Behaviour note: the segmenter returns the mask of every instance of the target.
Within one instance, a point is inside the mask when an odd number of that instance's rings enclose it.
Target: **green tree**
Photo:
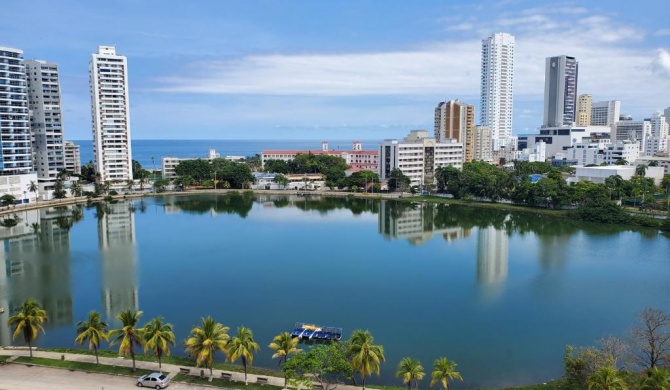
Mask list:
[[[365,381],[367,376],[374,374],[380,375],[380,364],[385,361],[383,346],[374,344],[374,338],[368,330],[355,330],[350,339],[349,352],[353,370],[360,374],[362,381],[363,389],[365,389]]]
[[[0,197],[0,204],[1,202],[2,206],[6,206],[14,204],[15,200],[15,198],[13,195],[9,194],[5,194]]]
[[[392,191],[400,190],[402,192],[406,191],[409,187],[411,182],[410,178],[403,173],[400,169],[396,168],[391,171],[387,180],[389,190]]]
[[[617,370],[611,367],[602,367],[588,378],[588,390],[627,390],[628,388],[626,384],[621,377],[619,377]]]
[[[62,199],[66,197],[66,193],[63,181],[60,177],[55,181],[54,185],[53,196],[57,199]]]
[[[461,375],[456,369],[457,364],[443,357],[438,359],[434,363],[433,370],[431,374],[431,379],[430,386],[436,383],[440,382],[445,390],[449,390],[449,380],[457,380],[464,381]]]
[[[75,197],[79,197],[82,196],[83,192],[81,185],[79,182],[79,180],[76,180],[72,182],[70,189],[71,194]]]
[[[154,181],[153,186],[156,192],[160,193],[165,191],[167,186],[171,183],[169,179],[165,179],[161,178],[163,179],[158,179]]]
[[[269,160],[265,162],[264,169],[267,172],[271,173],[284,174],[288,174],[292,173],[291,168],[287,161],[281,160]]]
[[[106,330],[107,324],[101,320],[101,316],[99,312],[93,310],[89,312],[87,320],[78,322],[76,331],[77,335],[75,342],[80,345],[87,341],[89,350],[93,349],[96,357],[96,365],[99,365],[98,350],[102,341],[107,339],[108,335]]]
[[[666,369],[662,369],[658,367],[654,367],[654,368],[647,371],[645,376],[641,384],[641,390],[670,390],[670,375]]]
[[[425,375],[423,368],[420,363],[420,362],[409,357],[404,357],[401,361],[398,367],[396,374],[397,377],[402,377],[403,383],[406,383],[408,385],[408,389],[411,389],[412,382],[414,382],[416,388],[418,388],[418,383]]]
[[[161,358],[164,355],[170,357],[170,352],[169,345],[175,345],[175,337],[172,324],[168,323],[164,323],[164,319],[161,317],[156,317],[144,326],[142,332],[145,352],[150,350],[153,355],[157,357],[160,371],[162,367]]]
[[[285,376],[288,380],[288,383],[295,386],[300,385],[306,387],[311,387],[314,380],[318,382],[324,390],[331,390],[338,386],[336,384],[344,379],[350,379],[352,376],[352,368],[350,363],[347,358],[346,352],[348,347],[345,343],[332,343],[325,345],[318,345],[306,351],[299,352],[285,362],[282,368]]]
[[[269,349],[270,348],[276,352],[272,356],[272,358],[279,358],[279,366],[283,362],[287,361],[289,355],[297,353],[303,350],[296,348],[299,341],[298,337],[291,337],[290,332],[283,332],[274,337],[272,341],[269,345]]]
[[[288,179],[285,175],[281,174],[277,174],[273,179],[273,182],[277,183],[280,187],[281,186],[283,190],[289,184],[289,180]]]
[[[621,166],[628,165],[628,161],[622,158],[623,159],[618,159],[615,163],[615,165]]]
[[[208,160],[200,159],[193,160],[182,160],[175,168],[175,173],[179,176],[189,176],[198,183],[201,184],[205,180],[212,178],[213,172],[212,164]]]
[[[228,342],[227,349],[227,357],[230,362],[234,362],[238,359],[241,359],[244,368],[245,378],[245,385],[247,382],[247,367],[252,365],[254,356],[254,352],[260,349],[259,345],[254,341],[251,329],[242,326],[237,328],[237,334]]]
[[[47,314],[46,310],[42,309],[37,301],[33,298],[28,298],[23,304],[18,312],[7,320],[10,327],[14,327],[13,338],[14,340],[20,334],[22,333],[24,337],[24,341],[29,345],[30,357],[32,360],[32,341],[38,337],[39,331],[44,332],[43,324],[47,321]]]
[[[646,174],[647,169],[647,165],[643,164],[639,164],[641,165],[636,166],[635,173],[637,176],[642,176],[643,178]]]
[[[39,189],[38,185],[34,181],[30,181],[30,182],[27,186],[27,188],[29,192],[33,192],[36,198],[36,201],[39,201],[37,197],[37,193]]]
[[[125,310],[119,313],[116,317],[121,323],[121,329],[114,329],[109,332],[110,345],[114,345],[119,342],[119,355],[130,356],[133,362],[133,371],[136,371],[135,352],[135,346],[139,346],[143,344],[142,332],[143,328],[136,328],[143,313],[142,311]]]
[[[201,326],[195,326],[191,331],[191,335],[186,341],[186,350],[190,355],[196,359],[196,364],[199,368],[204,364],[210,371],[210,376],[213,375],[212,367],[216,351],[226,352],[226,347],[229,339],[228,330],[230,329],[217,322],[210,316],[201,319]]]

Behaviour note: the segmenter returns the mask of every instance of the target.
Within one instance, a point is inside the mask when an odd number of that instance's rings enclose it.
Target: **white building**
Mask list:
[[[558,153],[563,153],[575,144],[593,140],[606,139],[610,139],[611,128],[604,126],[594,126],[576,127],[565,127],[543,128],[539,129],[539,134],[524,134],[518,136],[518,150],[529,149],[533,149],[535,144],[539,142],[546,142],[546,154],[547,158],[553,157]]]
[[[29,115],[25,66],[22,50],[0,47],[0,130],[2,137],[0,144],[0,174],[9,175],[29,174],[33,171],[32,151],[29,121]]]
[[[199,158],[200,157],[192,158],[168,157],[162,157],[162,178],[170,179],[178,177],[175,170],[181,161],[203,159],[207,160],[211,162],[215,159],[220,158],[220,154],[214,149],[210,149],[207,157]]]
[[[668,151],[668,145],[670,138],[667,137],[661,138],[654,136],[650,136],[645,139],[644,156],[652,156],[661,153]]]
[[[617,141],[609,145],[604,150],[604,162],[609,165],[615,165],[618,161],[623,159],[629,164],[637,160],[640,154],[639,150],[639,146],[637,142],[625,141]]]
[[[40,192],[30,192],[31,183],[35,183],[37,186],[38,179],[36,173],[28,173],[30,174],[12,175],[0,175],[0,196],[7,194],[14,196],[16,203],[31,203],[36,202]]]
[[[576,171],[574,179],[571,181],[587,181],[600,184],[603,184],[608,177],[618,175],[625,180],[630,180],[636,173],[636,166],[619,166],[613,165],[611,166],[587,167],[576,167]],[[655,185],[660,185],[663,176],[664,169],[660,167],[648,167],[646,170],[645,177],[654,179]]]
[[[130,124],[127,58],[116,54],[115,46],[99,46],[97,53],[93,54],[90,63],[90,84],[95,166],[96,172],[100,174],[100,181],[125,182],[133,179]]]
[[[435,170],[440,167],[451,166],[462,169],[464,155],[463,144],[450,139],[446,142],[438,143],[435,138],[428,137],[428,132],[424,130],[413,130],[406,138],[401,141],[389,139],[383,141],[380,147],[380,180],[387,180],[393,170],[397,168],[410,178],[411,186],[421,186],[425,184],[433,184],[434,180]]]
[[[544,116],[543,127],[572,126],[576,123],[577,99],[578,67],[578,62],[574,57],[563,55],[562,56],[550,57],[546,59],[545,76],[544,105]]]
[[[664,168],[664,172],[666,175],[670,175],[670,156],[663,157],[659,156],[644,156],[637,159],[633,164],[636,166],[643,164],[649,166],[653,161],[660,167]]]
[[[65,169],[64,156],[63,131],[59,73],[57,64],[40,60],[25,60],[28,91],[28,95],[30,115],[30,123],[35,172],[37,172],[39,189],[48,200],[53,190],[59,172]]]
[[[620,121],[615,124],[615,130],[612,139],[618,141],[624,141],[637,142],[641,152],[643,152],[646,144],[646,138],[651,135],[651,122],[648,120],[637,121],[629,120],[623,120],[625,121]]]
[[[600,140],[596,142],[591,142],[577,143],[566,150],[566,159],[575,162],[574,164],[579,166],[592,165],[599,165],[605,162],[605,149],[611,144],[611,140]]]
[[[546,152],[546,148],[547,144],[541,141],[535,143],[532,149],[525,149],[517,153],[515,159],[520,161],[537,162],[542,162],[546,161],[547,157]]]
[[[81,161],[80,146],[71,141],[64,141],[64,160],[65,170],[72,174],[76,174],[77,175],[81,174]]]
[[[487,126],[491,129],[495,151],[502,145],[494,140],[509,138],[512,134],[513,91],[515,39],[512,35],[505,33],[497,33],[482,41],[481,64],[481,100],[480,125]]]
[[[612,100],[610,101],[604,101],[593,103],[591,106],[591,126],[612,126],[619,121],[620,113],[620,101],[616,100]]]

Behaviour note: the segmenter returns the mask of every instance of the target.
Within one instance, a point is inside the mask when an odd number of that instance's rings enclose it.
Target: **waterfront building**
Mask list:
[[[518,136],[518,150],[528,149],[532,150],[537,142],[542,142],[546,143],[546,157],[553,157],[558,153],[563,153],[569,148],[578,143],[582,143],[588,140],[609,139],[612,128],[605,126],[567,127],[540,128],[539,134],[523,134]]]
[[[392,171],[397,168],[410,178],[411,186],[433,185],[436,168],[452,166],[461,170],[463,162],[463,144],[451,139],[438,143],[435,138],[428,137],[428,132],[424,130],[412,130],[408,136],[402,140],[390,139],[384,140],[380,147],[380,178],[384,181],[388,179]]]
[[[59,75],[58,67],[56,63],[39,60],[25,60],[27,81],[30,122],[34,167],[37,174],[39,189],[44,199],[50,199],[54,189],[54,185],[60,172],[65,169],[61,99]]]
[[[64,162],[65,170],[71,174],[80,175],[81,173],[81,160],[80,145],[76,144],[71,141],[64,141]]]
[[[492,146],[492,137],[490,129],[486,126],[475,126],[473,129],[469,130],[466,135],[464,155],[465,162],[479,161],[483,161],[491,163],[493,162]]]
[[[354,141],[351,150],[330,150],[328,141],[323,141],[321,150],[263,150],[261,156],[263,167],[268,160],[276,160],[291,161],[299,154],[320,154],[333,156],[343,158],[348,166],[355,168],[359,168],[363,170],[368,170],[377,171],[379,165],[378,161],[379,153],[375,150],[364,150],[360,141]]]
[[[546,59],[544,101],[544,116],[543,127],[574,126],[576,120],[576,116],[578,73],[578,61],[573,57],[562,55],[563,56],[550,57]]]
[[[608,177],[618,175],[625,180],[631,180],[636,174],[636,166],[630,165],[621,166],[617,165],[611,165],[607,166],[587,167],[576,167],[575,176],[570,180],[571,182],[586,181],[599,184],[603,184]],[[647,167],[645,177],[653,179],[656,186],[660,184],[664,174],[664,167]]]
[[[33,167],[29,119],[29,114],[25,68],[22,50],[4,47],[0,47],[0,129],[2,136],[0,143],[0,174],[5,175],[21,175],[33,172]]]
[[[620,111],[620,101],[616,100],[609,101],[604,101],[592,103],[591,108],[591,126],[614,126],[620,119],[621,114]]]
[[[474,129],[474,119],[475,113],[474,106],[457,100],[451,100],[439,103],[435,109],[434,128],[435,139],[439,142],[449,139],[453,139],[465,145],[467,133]]]
[[[613,136],[613,140],[624,141],[637,142],[641,152],[643,152],[646,144],[646,138],[651,135],[651,121],[646,119],[641,121],[625,120],[617,122],[614,127],[615,128]]]
[[[116,54],[115,46],[99,46],[97,53],[93,54],[90,63],[90,86],[95,169],[100,176],[100,182],[109,181],[119,183],[133,179],[132,164],[130,116],[130,109],[128,86],[128,74],[127,57]]]
[[[480,119],[479,124],[490,128],[494,142],[493,148],[496,152],[503,144],[498,140],[504,140],[512,136],[514,63],[515,39],[512,35],[505,33],[496,33],[482,41],[481,62],[481,87],[480,91],[481,103]]]
[[[592,95],[588,94],[583,94],[578,96],[577,111],[577,126],[591,126],[592,104]]]
[[[634,142],[626,140],[622,141],[617,139],[617,141],[606,146],[604,150],[604,162],[609,165],[616,165],[617,161],[624,160],[628,163],[631,163],[637,160],[640,155],[639,145],[638,142]]]
[[[210,149],[207,157],[199,158],[191,158],[169,157],[162,157],[161,162],[161,167],[162,177],[168,179],[172,179],[177,177],[175,170],[181,161],[201,159],[205,159],[211,162],[215,159],[220,158],[220,154],[214,149]]]

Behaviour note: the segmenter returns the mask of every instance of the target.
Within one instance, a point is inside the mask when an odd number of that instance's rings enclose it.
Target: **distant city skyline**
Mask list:
[[[423,1],[421,7],[402,1],[385,1],[382,14],[376,1],[362,1],[350,6],[338,1],[306,2],[292,1],[204,2],[196,7],[184,7],[173,1],[118,1],[113,7],[103,3],[62,0],[55,9],[45,0],[2,4],[4,23],[0,26],[1,46],[24,50],[24,58],[57,62],[60,72],[64,130],[67,139],[91,139],[90,95],[88,89],[88,61],[99,45],[113,45],[128,58],[133,139],[378,139],[403,137],[410,129],[432,130],[436,103],[453,98],[474,105],[480,117],[480,68],[481,40],[501,31],[516,37],[513,134],[533,132],[543,123],[544,58],[567,54],[580,59],[578,94],[591,94],[594,101],[621,100],[621,112],[640,120],[670,106],[670,32],[664,12],[649,12],[665,5],[662,0],[620,4],[597,0],[585,4],[574,2],[482,1],[466,4],[446,4],[441,1]],[[99,14],[121,21],[117,29],[99,28]],[[49,17],[27,22],[26,15],[39,8],[50,9]]]

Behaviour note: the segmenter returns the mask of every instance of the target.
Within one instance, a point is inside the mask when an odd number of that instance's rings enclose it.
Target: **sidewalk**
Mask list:
[[[33,349],[33,356],[36,357],[60,360],[63,355],[65,360],[80,362],[95,363],[95,356],[91,355],[41,351],[37,349]],[[189,368],[191,375],[199,376],[202,369],[205,377],[209,377],[209,370],[205,368],[200,368],[189,366],[182,366],[163,363],[161,371],[168,374],[171,378],[180,372],[180,368]],[[101,365],[106,365],[132,368],[132,359],[120,358],[99,357],[99,361]],[[267,379],[267,384],[280,387],[284,387],[284,378],[252,374],[247,374],[248,383],[257,383],[259,377]],[[0,355],[9,356],[16,358],[20,356],[30,356],[29,350],[25,348],[4,348],[0,347]],[[222,373],[230,374],[230,380],[244,382],[244,373],[220,370],[213,370],[213,378],[221,378]],[[158,362],[136,361],[136,368],[149,370],[158,371]],[[361,388],[357,386],[338,384],[337,390],[360,390]],[[8,361],[13,361],[11,357]]]

